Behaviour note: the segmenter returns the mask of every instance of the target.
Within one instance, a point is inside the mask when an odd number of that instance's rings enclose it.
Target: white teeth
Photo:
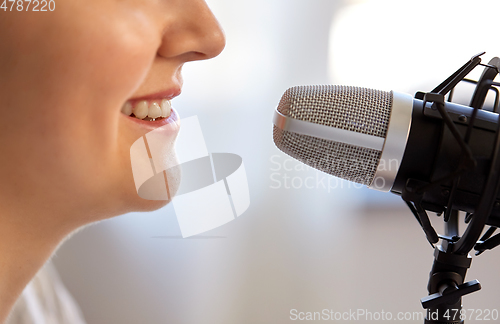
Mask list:
[[[129,116],[132,114],[132,106],[130,102],[126,102],[123,106],[121,112],[126,115]]]
[[[136,118],[140,119],[144,119],[148,114],[149,110],[147,101],[140,101],[135,107],[133,111],[134,114]]]
[[[166,99],[163,99],[161,102],[161,117],[163,117],[165,118],[170,116],[171,112],[171,101]]]
[[[166,118],[170,116],[172,107],[171,106],[171,101],[166,99],[162,99],[160,103],[156,102],[149,102],[145,100],[140,101],[136,103],[135,108],[130,102],[126,102],[123,106],[121,110],[122,113],[128,116],[133,114],[136,118],[140,119],[149,120],[153,120],[160,118]]]
[[[157,104],[159,103],[153,102],[149,107],[148,113],[148,117],[152,118],[153,119],[157,118],[161,116],[161,110],[159,105]]]

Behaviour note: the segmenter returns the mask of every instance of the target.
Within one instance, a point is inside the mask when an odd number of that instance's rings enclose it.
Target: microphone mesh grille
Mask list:
[[[385,138],[388,126],[392,103],[392,93],[384,91],[370,89],[358,87],[333,85],[321,85],[317,86],[301,86],[290,88],[283,95],[277,110],[284,115],[292,118],[328,126]]]
[[[283,96],[278,107],[278,111],[288,117],[337,128],[370,135],[385,138],[387,131],[392,105],[392,92],[388,92],[357,87],[329,85],[330,86],[301,86],[288,89]],[[290,132],[274,126],[273,135],[274,141],[278,148],[292,157],[312,167],[340,178],[366,185],[371,184],[380,160],[381,151]]]

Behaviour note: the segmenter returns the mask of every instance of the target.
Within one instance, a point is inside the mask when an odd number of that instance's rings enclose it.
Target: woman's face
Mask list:
[[[174,112],[170,117],[154,121],[142,120],[122,113],[122,108],[138,115],[163,113],[168,115],[168,100],[180,94],[182,83],[181,71],[183,64],[189,61],[206,59],[219,55],[225,44],[223,32],[203,0],[55,0],[55,10],[51,12],[14,11],[0,11],[0,98],[2,103],[0,122],[0,191],[4,200],[17,197],[29,197],[29,203],[60,207],[66,210],[78,210],[98,218],[107,217],[134,210],[151,210],[161,207],[166,202],[142,200],[137,194],[131,169],[130,147],[136,140],[156,127],[170,122],[172,130],[165,139],[166,146],[175,140],[178,118]]]

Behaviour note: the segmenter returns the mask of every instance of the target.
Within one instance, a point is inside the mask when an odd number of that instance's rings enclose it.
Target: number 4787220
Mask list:
[[[7,11],[29,11],[38,12],[55,11],[55,0],[3,0],[3,1],[0,7],[0,10]]]

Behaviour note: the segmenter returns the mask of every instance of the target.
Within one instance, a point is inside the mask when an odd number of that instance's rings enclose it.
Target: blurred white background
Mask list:
[[[313,170],[307,170],[281,153],[272,142],[272,114],[283,92],[290,86],[333,83],[364,86],[412,93],[418,90],[430,90],[478,52],[487,51],[485,61],[500,54],[500,46],[495,28],[500,5],[497,1],[404,1],[390,0],[368,1],[302,0],[208,0],[209,4],[227,33],[227,48],[214,60],[187,64],[184,69],[185,84],[182,96],[173,102],[182,117],[198,115],[210,152],[231,152],[243,156],[250,187],[251,204],[246,213],[224,226],[190,239],[178,239],[180,232],[173,209],[169,206],[155,212],[128,214],[90,226],[79,232],[60,248],[53,259],[64,281],[79,303],[89,324],[184,323],[225,324],[290,323],[290,310],[312,312],[327,309],[340,312],[363,309],[373,312],[423,312],[419,300],[426,295],[427,276],[431,266],[433,251],[412,215],[399,197],[358,187]],[[500,251],[491,251],[474,260],[467,278],[480,280],[484,289],[464,299],[465,308],[500,309]],[[310,189],[300,185],[309,176],[336,187],[329,190],[319,183]],[[433,216],[432,221],[440,227],[441,219]]]

